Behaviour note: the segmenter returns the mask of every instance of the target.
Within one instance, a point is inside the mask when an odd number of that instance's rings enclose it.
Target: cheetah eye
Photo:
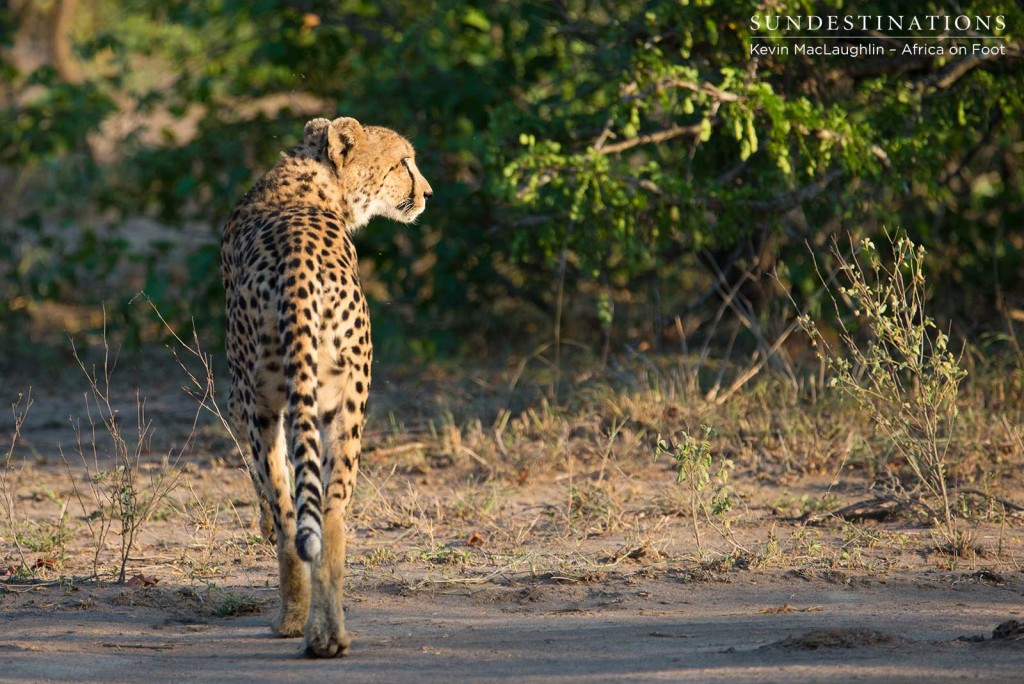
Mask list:
[[[410,164],[411,158],[404,158],[400,161],[405,168],[409,175],[411,181],[415,186],[415,178]]]
[[[415,204],[416,184],[416,179],[414,175],[410,164],[411,158],[404,158],[400,161],[406,169],[409,175],[410,185],[408,194],[396,207],[401,211],[406,211],[412,208]]]

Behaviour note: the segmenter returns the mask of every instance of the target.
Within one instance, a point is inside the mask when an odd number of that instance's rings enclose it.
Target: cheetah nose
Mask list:
[[[423,197],[425,201],[431,199],[433,196],[433,192],[429,190],[423,192]]]

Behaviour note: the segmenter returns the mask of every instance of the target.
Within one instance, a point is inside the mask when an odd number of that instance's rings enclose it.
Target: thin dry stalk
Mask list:
[[[183,350],[200,362],[203,371],[201,376],[194,373],[179,356],[177,349],[171,348],[171,352],[178,364],[188,377],[190,386],[183,388],[188,394],[196,400],[199,407],[214,416],[230,437],[238,451],[243,455],[246,466],[251,476],[248,452],[237,439],[231,422],[225,415],[216,400],[215,385],[212,356],[203,352],[195,327],[192,328],[192,344],[187,344],[169,324],[149,297],[142,294],[165,329]]]
[[[93,575],[99,577],[100,558],[106,547],[107,535],[113,523],[113,518],[107,514],[104,494],[100,487],[101,479],[93,474],[102,472],[99,463],[95,439],[91,440],[94,466],[91,470],[86,455],[86,448],[82,438],[80,423],[73,424],[76,436],[77,451],[85,469],[92,499],[91,506],[87,504],[78,485],[78,476],[73,470],[70,463],[61,446],[59,450],[69,476],[74,496],[82,510],[82,517],[93,540]],[[90,419],[91,431],[95,434],[95,423]]]
[[[791,363],[784,355],[779,353],[781,346],[798,326],[792,323],[774,343],[770,343],[763,332],[751,305],[740,293],[740,289],[745,282],[754,281],[754,277],[748,272],[744,273],[742,278],[727,292],[728,279],[708,252],[708,260],[714,268],[716,279],[716,289],[726,306],[733,311],[742,325],[750,332],[758,346],[759,359],[758,370],[767,363],[771,363],[782,372],[795,388],[797,384],[796,375]],[[743,380],[736,387],[742,386],[747,380]],[[730,387],[730,394],[736,390]],[[756,371],[748,377],[756,375]]]
[[[83,440],[80,424],[75,425],[79,453],[91,483],[94,500],[99,508],[101,521],[96,527],[90,526],[97,548],[94,558],[94,572],[98,575],[99,556],[104,546],[110,523],[103,520],[108,514],[119,523],[120,559],[117,582],[125,582],[127,564],[140,531],[158,505],[177,485],[180,474],[177,464],[185,453],[191,451],[196,432],[195,421],[192,431],[172,461],[169,454],[146,484],[140,486],[139,477],[143,455],[150,452],[152,425],[145,414],[145,400],[136,392],[136,411],[134,436],[129,436],[123,431],[120,413],[111,400],[112,377],[116,366],[116,355],[112,358],[104,324],[102,367],[89,369],[72,341],[73,356],[87,380],[89,390],[85,396],[87,418],[89,425],[88,440]],[[108,435],[110,448],[102,462],[98,444],[99,425]],[[81,506],[86,507],[74,483],[75,494]],[[86,453],[91,451],[92,465]]]
[[[11,476],[13,472],[12,459],[24,422],[33,403],[31,395],[31,388],[26,394],[19,394],[17,401],[12,404],[12,411],[14,418],[14,427],[11,439],[11,443],[5,454],[3,471],[0,475],[0,501],[10,529],[10,537],[13,541],[21,562],[23,572],[30,567],[27,561],[17,532],[18,522],[16,515],[14,499],[14,487],[11,481]],[[19,408],[24,400],[24,409]]]
[[[216,387],[212,356],[203,351],[195,326],[192,327],[192,339],[191,344],[185,342],[166,320],[157,307],[145,293],[141,293],[167,332],[177,344],[177,348],[169,347],[176,362],[188,378],[189,384],[182,389],[196,402],[197,410],[193,427],[193,436],[197,431],[199,417],[204,411],[213,416],[229,437],[236,450],[240,454],[248,476],[255,483],[251,452],[239,438],[229,417],[225,415],[216,398]],[[260,528],[265,542],[272,542],[273,527],[269,517],[269,506],[257,492],[257,504],[261,512]],[[201,373],[193,372],[189,365],[179,354],[179,349],[184,349],[187,354],[199,362]]]
[[[553,328],[553,334],[555,353],[555,372],[551,394],[556,405],[559,401],[561,375],[562,323],[562,319],[568,246],[574,222],[570,221],[567,225],[560,257],[555,317]]]

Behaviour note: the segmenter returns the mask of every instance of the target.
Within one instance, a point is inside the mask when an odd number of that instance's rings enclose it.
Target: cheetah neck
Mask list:
[[[318,159],[285,154],[280,161],[257,182],[247,197],[248,204],[276,207],[301,206],[322,208],[339,216],[351,231],[355,228],[354,213],[331,169]]]

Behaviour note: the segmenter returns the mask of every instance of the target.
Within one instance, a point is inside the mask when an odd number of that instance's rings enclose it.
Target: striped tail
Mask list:
[[[287,424],[289,447],[294,467],[297,520],[296,550],[302,561],[311,562],[319,559],[322,551],[323,487],[321,477],[321,444],[318,416],[317,388],[318,384],[318,345],[321,323],[319,308],[321,285],[296,269],[290,273],[288,268],[284,275],[285,281],[282,294],[283,309],[279,327],[284,353],[284,367],[287,386]]]

